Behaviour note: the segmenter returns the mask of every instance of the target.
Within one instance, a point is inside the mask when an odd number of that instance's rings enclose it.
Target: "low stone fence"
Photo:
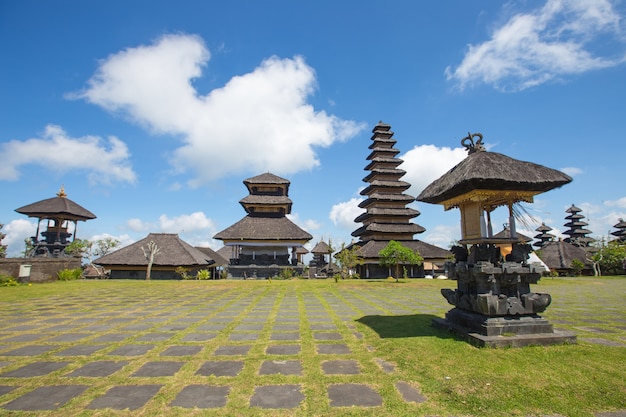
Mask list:
[[[81,258],[68,257],[66,258],[0,258],[0,273],[12,276],[24,282],[32,282],[36,283],[57,281],[57,272],[64,269],[73,269],[81,267]]]

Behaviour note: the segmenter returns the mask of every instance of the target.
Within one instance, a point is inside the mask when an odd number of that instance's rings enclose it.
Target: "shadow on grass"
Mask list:
[[[436,336],[440,338],[454,338],[451,334],[435,328],[432,325],[432,319],[437,318],[437,316],[426,314],[416,314],[412,315],[395,315],[391,316],[375,315],[364,316],[356,320],[356,321],[365,325],[372,329],[382,338],[408,338],[413,337]]]

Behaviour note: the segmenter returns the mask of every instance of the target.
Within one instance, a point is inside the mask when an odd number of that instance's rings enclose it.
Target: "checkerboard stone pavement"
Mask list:
[[[165,389],[176,392],[164,407],[180,409],[219,409],[234,401],[247,401],[247,406],[265,409],[298,409],[306,399],[305,381],[314,376],[331,407],[371,408],[381,406],[388,395],[395,395],[408,403],[418,404],[428,401],[415,383],[397,378],[392,394],[359,377],[365,365],[388,377],[396,374],[396,365],[377,357],[376,352],[368,346],[354,324],[354,319],[371,314],[415,314],[415,299],[401,292],[359,294],[345,290],[340,297],[331,292],[292,292],[283,288],[275,290],[268,286],[262,291],[251,289],[225,289],[188,292],[180,291],[167,294],[147,293],[143,299],[132,298],[119,288],[95,292],[91,295],[54,296],[34,301],[0,306],[4,318],[0,326],[0,412],[58,410],[61,416],[65,405],[78,403],[86,410],[136,410],[157,399],[158,393]],[[259,384],[243,394],[233,395],[233,382],[250,375],[274,377],[279,383]],[[442,313],[447,307],[438,299],[420,306],[423,313]],[[302,357],[317,357],[319,370],[305,369]],[[185,385],[168,386],[171,378],[180,373],[186,374]],[[620,344],[601,337],[602,329],[597,328],[595,342],[607,344]],[[598,417],[625,417],[626,411],[612,413],[599,413]],[[112,377],[116,383],[103,385],[104,377]],[[13,363],[17,357],[26,365],[16,367]]]

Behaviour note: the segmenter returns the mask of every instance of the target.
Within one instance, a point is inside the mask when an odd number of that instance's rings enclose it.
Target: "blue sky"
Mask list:
[[[565,230],[565,210],[573,203],[582,209],[594,237],[606,236],[620,217],[626,218],[624,175],[626,116],[626,3],[618,1],[585,0],[532,2],[456,1],[445,2],[385,1],[244,1],[208,2],[179,0],[175,2],[0,1],[0,188],[0,220],[10,256],[23,251],[23,239],[34,234],[37,222],[13,211],[18,207],[56,195],[63,184],[69,198],[96,214],[98,219],[79,224],[77,237],[91,240],[111,235],[128,245],[152,232],[177,233],[190,244],[221,247],[212,237],[245,215],[238,201],[248,194],[242,180],[268,171],[291,180],[292,220],[315,236],[311,245],[322,239],[349,243],[357,215],[372,129],[379,120],[391,124],[413,196],[466,156],[459,141],[470,132],[482,132],[488,150],[562,170],[575,179],[569,185],[536,197],[534,205],[525,205],[536,223],[517,229],[531,236],[542,221],[558,235]],[[422,213],[414,221],[427,229],[416,238],[447,248],[460,234],[458,209],[445,212],[441,206],[412,203]],[[506,221],[507,211],[497,210],[492,217],[497,229]]]

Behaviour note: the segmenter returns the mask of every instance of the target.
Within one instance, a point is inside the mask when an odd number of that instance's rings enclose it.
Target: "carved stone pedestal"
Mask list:
[[[473,344],[480,347],[518,347],[530,345],[546,345],[570,343],[576,343],[576,337],[574,333],[554,330],[552,325],[545,319],[537,315],[527,316],[514,316],[492,317],[455,308],[447,312],[445,319],[437,318],[432,321],[433,326],[453,332]]]

